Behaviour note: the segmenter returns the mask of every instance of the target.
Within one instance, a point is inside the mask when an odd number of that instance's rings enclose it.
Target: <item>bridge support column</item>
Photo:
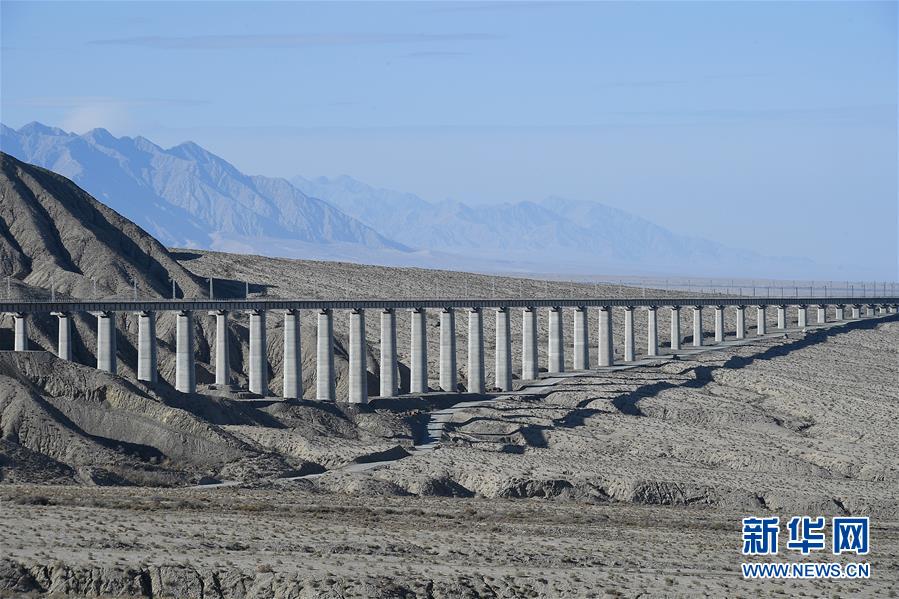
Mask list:
[[[658,336],[657,313],[657,309],[654,307],[647,307],[647,356],[658,356]]]
[[[364,404],[368,402],[367,367],[367,358],[364,309],[352,309],[349,315],[349,354],[348,399],[350,403]]]
[[[116,352],[116,341],[115,314],[112,312],[98,312],[97,317],[97,369],[115,374],[117,369]]]
[[[736,339],[745,339],[746,336],[745,331],[745,306],[736,306]]]
[[[548,331],[549,335],[548,344],[548,372],[551,374],[557,374],[565,371],[564,353],[563,307],[551,307],[548,313],[549,322]]]
[[[468,332],[468,339],[467,388],[469,392],[481,394],[485,393],[485,368],[482,312],[482,308],[473,308],[469,311]]]
[[[522,314],[522,373],[521,378],[524,380],[533,380],[537,379],[539,374],[538,355],[537,309],[533,307],[527,307]]]
[[[588,309],[584,305],[576,309],[574,314],[573,337],[573,349],[574,353],[573,366],[575,370],[585,370],[589,369],[589,336]]]
[[[702,311],[702,306],[694,306],[693,311],[693,347],[701,347],[703,344],[703,334]]]
[[[840,321],[844,320],[845,317],[844,312],[844,306],[840,305],[836,305],[838,306],[835,306],[835,321]]]
[[[786,330],[786,306],[777,306],[777,328],[780,330]]]
[[[73,357],[72,338],[71,340],[72,329],[71,314],[68,312],[56,312],[52,314],[58,318],[58,333],[57,356],[62,360],[72,361]]]
[[[27,315],[23,313],[13,313],[14,325],[14,351],[28,351],[28,344],[27,329],[28,331]]]
[[[767,306],[758,306],[757,311],[757,335],[760,336],[766,335],[767,331],[766,310]]]
[[[184,393],[192,393],[196,392],[193,315],[191,311],[184,310],[177,313],[176,318],[176,366],[175,389]]]
[[[800,329],[806,328],[808,323],[808,313],[807,306],[802,305],[797,307],[797,324]]]
[[[391,308],[382,310],[380,318],[380,396],[385,397],[392,397],[396,395],[398,387],[397,370],[396,337],[396,328],[395,311]]]
[[[287,310],[284,315],[283,348],[283,369],[282,396],[286,399],[298,399],[303,397],[302,381],[301,338],[301,316],[299,310]]]
[[[317,317],[316,362],[316,399],[320,401],[336,401],[336,384],[334,368],[333,335],[333,311],[329,309],[319,309]]]
[[[599,366],[603,366],[608,367],[613,365],[614,361],[613,329],[612,314],[612,308],[609,306],[601,306],[599,313],[598,349],[599,359]]]
[[[264,310],[254,310],[249,312],[249,331],[250,335],[249,344],[249,391],[264,396],[268,395],[268,383],[267,376],[268,372],[267,357],[266,322],[266,314]]]
[[[137,312],[138,318],[138,348],[137,379],[149,383],[154,383],[158,381],[156,326],[156,313],[151,311]]]
[[[680,351],[681,347],[680,306],[671,306],[670,338],[670,349],[673,351]]]
[[[458,391],[457,377],[456,356],[455,313],[453,308],[444,308],[440,314],[440,334],[439,377],[441,390],[454,393]]]
[[[512,391],[512,385],[511,334],[510,325],[510,312],[508,308],[498,308],[496,314],[496,361],[495,365],[496,387],[502,391]]]
[[[855,320],[860,319],[860,306],[856,305],[853,305],[851,311],[852,319]]]
[[[628,305],[624,310],[625,321],[624,324],[625,329],[624,342],[624,359],[626,362],[630,362],[634,361],[635,357],[634,326],[634,308]]]
[[[725,337],[724,326],[724,306],[716,306],[715,311],[715,339],[716,343],[722,343]]]
[[[411,310],[411,330],[410,389],[411,393],[423,393],[428,391],[427,335],[426,322],[426,311],[423,307]]]
[[[869,304],[869,305],[866,306],[866,315],[867,317],[871,317],[875,316],[873,306]]]
[[[208,313],[215,316],[216,320],[215,370],[215,384],[218,386],[227,386],[231,383],[230,366],[230,346],[228,338],[228,312],[224,310],[216,310]]]
[[[819,305],[817,309],[817,324],[826,324],[826,305]]]

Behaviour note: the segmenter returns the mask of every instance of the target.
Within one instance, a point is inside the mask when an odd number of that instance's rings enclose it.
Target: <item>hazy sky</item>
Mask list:
[[[15,127],[34,120],[80,132],[102,125],[118,135],[143,135],[166,147],[190,139],[218,153],[248,173],[285,176],[349,174],[372,184],[417,193],[428,199],[452,198],[469,202],[536,200],[551,195],[596,200],[629,210],[671,228],[770,254],[807,256],[826,263],[868,262],[897,277],[897,6],[895,2],[589,3],[140,3],[4,3],[2,7],[2,122]]]

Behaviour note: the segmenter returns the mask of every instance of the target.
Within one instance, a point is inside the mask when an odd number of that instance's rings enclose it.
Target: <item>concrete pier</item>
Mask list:
[[[468,392],[483,394],[486,389],[482,311],[479,307],[469,310],[468,333],[468,341],[467,388]]]
[[[860,319],[860,306],[856,305],[853,305],[851,311],[852,319],[855,320]]]
[[[657,309],[653,307],[647,307],[647,356],[658,356],[658,334],[657,313]]]
[[[410,393],[422,393],[427,392],[428,388],[426,310],[421,308],[411,310],[411,328]]]
[[[456,355],[455,312],[453,308],[444,308],[440,314],[440,334],[439,357],[439,381],[441,390],[448,392],[458,392],[457,378]]]
[[[231,381],[230,364],[230,346],[228,338],[228,312],[224,310],[209,311],[209,315],[214,315],[216,320],[215,361],[215,384],[218,386],[225,386],[229,385]]]
[[[97,312],[97,369],[115,374],[117,370],[116,341],[115,313],[111,312]]]
[[[151,311],[138,312],[138,350],[137,379],[154,384],[158,379],[157,356],[156,323],[156,313]]]
[[[694,306],[693,311],[693,347],[701,347],[703,344],[703,333],[702,310],[702,306]]]
[[[625,362],[629,362],[634,361],[635,357],[634,324],[634,307],[628,306],[624,308],[625,323],[624,321],[624,358]]]
[[[724,341],[725,336],[724,327],[724,306],[715,306],[715,339],[716,343],[720,343]]]
[[[58,331],[57,356],[61,359],[71,361],[73,358],[72,337],[71,339],[72,329],[71,313],[66,312],[55,312],[51,315],[58,317]]]
[[[599,362],[599,366],[612,366],[614,362],[613,327],[612,316],[612,308],[609,306],[600,307],[599,316],[598,346]]]
[[[381,311],[380,320],[380,396],[385,397],[392,397],[396,395],[398,390],[396,339],[396,324],[395,311],[389,308]]]
[[[551,375],[565,372],[564,349],[563,308],[559,307],[551,307],[548,313],[548,371]]]
[[[757,335],[760,336],[765,335],[767,331],[766,310],[767,306],[758,306],[757,311]]]
[[[363,309],[353,309],[349,315],[349,351],[348,402],[353,403],[368,403],[367,369],[367,354],[365,328],[365,314]]]
[[[333,313],[331,309],[320,309],[317,316],[316,367],[316,399],[320,401],[336,401],[336,384],[334,364],[333,339]]]
[[[736,306],[736,339],[745,339],[746,336],[745,331],[745,306]]]
[[[837,321],[841,321],[845,319],[845,317],[844,306],[840,305],[836,306],[835,307],[835,320]]]
[[[799,328],[806,328],[808,323],[808,313],[807,306],[802,305],[797,307],[797,324]]]
[[[283,368],[282,397],[286,399],[298,399],[303,397],[302,380],[301,339],[301,321],[300,310],[287,310],[284,315],[283,348]]]
[[[266,314],[264,310],[254,310],[249,312],[249,388],[250,392],[264,396],[268,395],[268,373],[266,327]]]
[[[27,332],[28,328],[27,323],[27,315],[23,313],[13,314],[14,324],[14,351],[28,351],[28,341]]]
[[[875,315],[873,306],[871,305],[867,305],[866,308],[866,316],[871,317]]]
[[[819,305],[817,309],[817,324],[826,324],[826,305]]]
[[[538,356],[538,343],[537,312],[536,308],[531,307],[525,309],[522,314],[522,371],[521,378],[524,380],[534,380],[538,378],[539,371]]]
[[[587,370],[589,367],[589,338],[588,309],[585,307],[579,307],[575,309],[573,325],[573,349],[574,353],[573,362],[573,366],[575,370]]]
[[[786,330],[786,306],[777,306],[777,328],[780,330]]]
[[[681,342],[680,309],[679,305],[671,307],[670,324],[670,349],[673,351],[681,351]]]
[[[508,391],[512,390],[512,369],[511,346],[510,312],[508,308],[498,308],[496,314],[496,346],[495,367],[496,387],[502,391]]]
[[[196,378],[194,348],[194,338],[193,315],[192,311],[181,311],[176,314],[176,366],[175,389],[184,393],[194,393],[196,389]]]

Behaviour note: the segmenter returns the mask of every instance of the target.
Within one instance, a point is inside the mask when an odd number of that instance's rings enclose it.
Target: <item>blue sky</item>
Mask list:
[[[280,176],[349,174],[372,184],[417,193],[427,198],[483,202],[534,200],[553,195],[600,201],[642,215],[670,228],[770,254],[807,256],[823,262],[850,263],[862,260],[895,279],[897,272],[897,4],[892,2],[697,3],[258,3],[224,2],[18,3],[2,2],[2,121],[14,128],[33,120],[80,132],[101,125],[116,134],[143,135],[166,147],[190,139],[224,156],[248,173]]]

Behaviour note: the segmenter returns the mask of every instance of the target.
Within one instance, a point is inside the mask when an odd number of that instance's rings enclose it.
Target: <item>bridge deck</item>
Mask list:
[[[367,299],[363,298],[338,300],[270,298],[244,299],[201,299],[114,300],[0,301],[0,313],[84,312],[205,311],[225,310],[230,311],[275,310],[359,309],[472,308],[584,307],[620,307],[719,306],[840,305],[899,304],[899,296],[863,297],[733,297],[706,296],[689,298],[608,298],[594,297],[572,298],[523,298]]]

